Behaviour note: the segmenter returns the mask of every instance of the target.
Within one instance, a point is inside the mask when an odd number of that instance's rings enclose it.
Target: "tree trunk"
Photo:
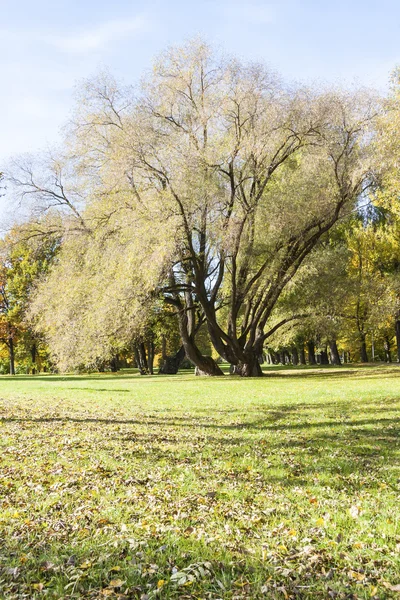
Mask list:
[[[300,342],[298,350],[299,358],[299,364],[302,365],[306,365],[306,361],[304,345],[305,344],[301,343]]]
[[[143,342],[139,343],[135,343],[133,347],[135,361],[141,375],[146,375],[148,372],[148,367],[145,348]]]
[[[15,375],[15,361],[14,346],[14,342],[12,337],[11,335],[8,339],[9,358],[10,370],[10,375]]]
[[[110,363],[110,367],[111,371],[112,372],[116,373],[118,370],[118,358],[115,356],[111,359]]]
[[[367,363],[368,361],[368,357],[366,345],[366,334],[361,332],[360,337],[360,354],[361,362],[363,363]]]
[[[244,362],[240,362],[236,365],[232,365],[231,369],[231,373],[243,377],[262,377],[263,375],[260,363],[259,362],[259,357],[256,352],[246,353]]]
[[[189,331],[189,323],[187,313],[186,311],[179,311],[178,316],[179,328],[182,341],[186,356],[195,367],[195,374],[199,376],[205,375],[206,376],[221,376],[224,374],[217,364],[212,358],[211,356],[203,356],[194,341],[194,337]],[[192,325],[190,329],[193,330]]]
[[[330,340],[329,343],[331,357],[331,361],[333,365],[341,365],[341,362],[338,349],[336,340]]]
[[[34,342],[31,347],[31,351],[32,369],[32,374],[35,374],[36,372],[36,360],[37,350],[36,343]]]
[[[307,342],[308,359],[309,365],[314,365],[316,364],[315,349],[314,343],[312,340]]]
[[[396,321],[395,326],[396,337],[397,355],[397,362],[400,362],[400,321],[399,317]]]
[[[152,376],[154,373],[154,343],[151,339],[148,343],[148,366],[149,372]]]
[[[326,347],[325,349],[321,351],[320,355],[320,359],[321,365],[329,365],[329,361],[327,352]]]
[[[161,338],[161,350],[162,360],[165,361],[166,361],[167,357],[167,340],[165,335],[163,334]]]
[[[177,374],[180,366],[185,357],[185,350],[183,344],[174,356],[165,356],[162,366],[159,369],[159,374],[166,374],[173,375]]]
[[[391,348],[390,340],[388,336],[386,336],[384,340],[384,347],[385,355],[385,359],[387,363],[392,363]]]
[[[139,343],[138,348],[140,362],[141,366],[142,374],[148,374],[149,371],[148,362],[147,358],[145,345],[143,341]]]
[[[291,355],[293,365],[297,366],[299,362],[299,357],[297,348],[295,346],[292,348]]]

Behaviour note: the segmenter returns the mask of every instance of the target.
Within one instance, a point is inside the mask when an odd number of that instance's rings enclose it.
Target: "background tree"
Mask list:
[[[14,226],[0,244],[0,270],[1,274],[0,293],[1,328],[2,332],[1,339],[8,349],[11,374],[15,374],[15,360],[17,355],[21,364],[35,372],[37,363],[41,355],[47,353],[38,336],[33,332],[26,315],[31,299],[34,288],[38,280],[46,274],[50,265],[56,254],[59,246],[59,239],[49,236],[44,239],[36,236],[36,231],[31,226],[31,222],[20,225]]]

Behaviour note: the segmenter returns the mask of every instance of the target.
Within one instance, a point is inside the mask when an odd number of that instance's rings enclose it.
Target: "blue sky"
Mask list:
[[[143,2],[128,0],[0,0],[1,17],[0,30],[1,79],[0,110],[2,116],[0,142],[0,170],[9,155],[32,151],[57,141],[60,128],[67,119],[73,105],[73,93],[76,82],[95,73],[101,68],[108,67],[117,76],[130,83],[136,81],[150,66],[153,57],[171,43],[175,44],[199,34],[229,52],[247,59],[264,59],[287,79],[337,81],[343,79],[385,88],[391,70],[400,60],[400,0],[328,0],[283,0],[279,2],[222,0],[150,0]]]

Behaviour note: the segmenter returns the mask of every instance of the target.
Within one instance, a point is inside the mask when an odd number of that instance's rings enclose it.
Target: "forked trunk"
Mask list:
[[[221,376],[225,374],[223,372],[211,356],[203,356],[194,341],[194,336],[189,333],[188,325],[189,326],[187,314],[182,311],[179,314],[179,325],[180,333],[185,353],[190,362],[196,367],[195,375],[202,376]]]
[[[245,360],[242,362],[241,360],[237,365],[233,365],[231,369],[231,373],[243,377],[262,377],[263,373],[259,361],[258,355],[255,353],[249,353],[245,355]]]
[[[163,361],[162,365],[159,369],[159,374],[173,375],[178,373],[179,368],[181,364],[185,357],[185,350],[183,344],[176,354],[172,356],[167,356],[163,357]]]

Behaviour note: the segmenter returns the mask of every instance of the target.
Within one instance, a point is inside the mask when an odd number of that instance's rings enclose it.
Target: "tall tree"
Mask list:
[[[147,275],[146,286],[153,287],[176,311],[185,352],[202,373],[218,375],[222,373],[213,360],[200,354],[193,335],[193,313],[202,311],[214,349],[243,376],[261,376],[258,358],[267,339],[281,326],[297,316],[293,314],[278,321],[274,313],[280,297],[321,237],[353,206],[372,184],[371,125],[377,111],[375,99],[364,92],[314,91],[286,86],[264,66],[219,59],[206,44],[195,42],[169,51],[155,64],[154,72],[135,99],[112,81],[103,78],[85,85],[85,101],[80,103],[69,142],[73,151],[67,167],[81,183],[79,197],[85,199],[84,223],[123,231],[123,236],[160,254],[158,274],[152,282]],[[31,178],[19,181],[21,191],[49,200],[49,190],[42,194]],[[162,224],[162,244],[167,244],[168,252],[160,252],[161,242],[152,236],[145,238],[154,223]],[[66,186],[55,190],[64,208],[67,204]],[[139,238],[135,228],[128,229],[133,220],[141,227]],[[77,188],[69,184],[74,196]]]

